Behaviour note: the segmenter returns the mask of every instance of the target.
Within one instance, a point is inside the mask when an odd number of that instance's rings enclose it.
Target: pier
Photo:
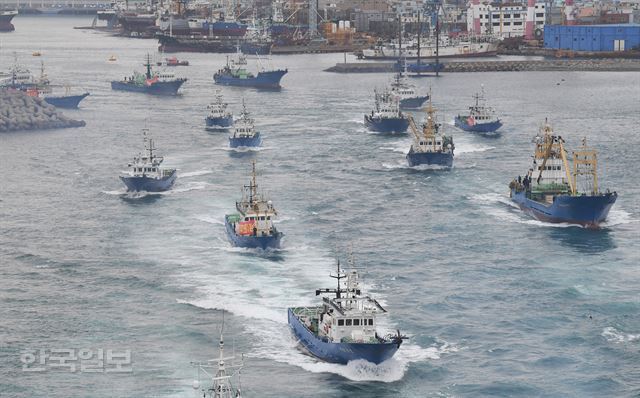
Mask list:
[[[530,71],[640,71],[640,60],[636,59],[546,59],[540,60],[495,61],[445,62],[442,72],[507,72]],[[391,73],[396,71],[396,62],[358,62],[356,63],[339,63],[324,71],[338,73]]]

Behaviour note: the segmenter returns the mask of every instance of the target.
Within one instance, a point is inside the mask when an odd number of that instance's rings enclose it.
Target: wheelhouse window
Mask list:
[[[346,319],[346,326],[352,326],[352,319]]]
[[[373,326],[373,318],[372,318],[368,320],[368,322],[369,326]]]
[[[360,326],[360,319],[354,319],[353,321],[353,325],[356,326]]]
[[[338,326],[344,326],[344,319],[339,319],[338,322]]]

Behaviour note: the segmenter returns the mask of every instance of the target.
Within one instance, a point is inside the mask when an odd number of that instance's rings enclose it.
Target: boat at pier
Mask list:
[[[238,119],[234,120],[234,130],[232,134],[229,138],[229,146],[232,148],[242,148],[259,147],[262,142],[261,133],[255,130],[254,120],[251,118],[243,100],[243,109]]]
[[[207,130],[224,130],[232,126],[234,122],[232,113],[227,110],[228,104],[223,99],[222,94],[218,89],[216,92],[215,101],[206,107],[209,113],[205,120]]]
[[[415,87],[407,82],[406,75],[402,72],[397,72],[391,85],[391,94],[399,97],[400,101],[400,109],[419,109],[428,100],[429,96],[427,95],[417,95],[416,92]]]
[[[457,115],[454,120],[455,126],[465,131],[483,133],[494,133],[503,125],[499,118],[498,118],[494,109],[486,105],[486,100],[483,86],[481,92],[474,95],[475,105],[469,107],[469,113],[464,115]]]
[[[191,362],[192,366],[196,367],[198,371],[197,378],[192,385],[193,389],[198,391],[198,396],[205,398],[241,398],[241,392],[239,379],[241,370],[243,366],[243,362],[236,362],[235,355],[225,356],[224,349],[224,340],[223,336],[224,326],[224,311],[223,314],[223,320],[220,333],[219,348],[219,357],[205,362]],[[206,385],[200,380],[203,375],[206,381]]]
[[[213,78],[216,84],[234,86],[250,87],[268,89],[277,89],[281,87],[280,82],[282,78],[288,71],[287,69],[261,70],[255,75],[247,70],[247,60],[245,55],[238,51],[235,58],[230,60],[227,56],[227,63],[225,67],[214,74]]]
[[[343,273],[338,260],[336,275],[329,275],[337,281],[337,287],[333,289],[316,289],[316,296],[323,294],[334,294],[334,297],[322,297],[322,305],[288,308],[288,323],[298,341],[308,352],[322,361],[344,364],[357,360],[364,360],[375,364],[379,364],[392,357],[400,347],[405,337],[398,331],[394,334],[380,335],[377,330],[377,318],[388,312],[374,299],[362,294],[356,269]]]
[[[145,73],[140,73],[135,71],[133,75],[120,81],[111,81],[111,89],[116,90],[138,92],[156,95],[164,95],[173,96],[178,95],[178,89],[188,80],[185,78],[176,78],[174,74],[165,71],[159,72],[152,71],[151,60],[150,55],[147,55],[146,61],[144,65],[146,69]]]
[[[374,92],[375,98],[375,106],[371,113],[364,116],[365,125],[369,130],[384,133],[402,133],[406,131],[409,126],[409,118],[400,109],[400,100],[398,96],[393,94],[388,90],[379,93],[376,89]]]
[[[119,177],[126,186],[128,191],[139,192],[137,191],[156,192],[161,192],[170,189],[174,183],[177,177],[177,169],[162,167],[163,157],[157,156],[154,152],[156,149],[152,138],[148,137],[149,129],[142,129],[145,148],[145,153],[135,156],[133,162],[128,164],[129,172],[125,175]]]
[[[523,178],[520,176],[509,183],[511,199],[526,213],[541,221],[556,223],[567,223],[596,228],[605,220],[611,208],[617,199],[617,192],[601,192],[598,187],[596,151],[588,147],[584,138],[580,148],[573,152],[573,169],[570,168],[567,152],[564,147],[564,139],[555,133],[546,119],[538,134],[534,139],[535,145],[533,164]]]
[[[227,53],[232,53],[236,51],[238,38],[234,38],[215,36],[183,36],[164,34],[158,34],[157,37],[159,44],[158,49],[167,52],[194,52]]]
[[[18,10],[2,10],[0,13],[0,32],[11,32],[15,30],[15,28],[11,21],[18,14]]]
[[[442,125],[437,123],[433,106],[430,99],[425,111],[427,116],[421,130],[418,129],[413,118],[409,115],[410,128],[413,134],[414,139],[410,149],[406,156],[407,162],[410,167],[421,165],[427,165],[440,166],[449,168],[453,166],[454,150],[454,146],[452,137],[446,136],[440,132]]]
[[[274,221],[277,216],[277,212],[271,201],[266,199],[263,195],[258,195],[258,187],[256,179],[256,175],[255,160],[252,163],[252,177],[249,185],[244,186],[242,200],[236,203],[236,207],[237,213],[231,214],[225,216],[225,229],[229,240],[235,247],[267,249],[276,249],[280,248],[280,243],[284,234],[275,228]]]
[[[372,48],[362,50],[362,58],[367,59],[383,60],[400,59],[437,58],[447,58],[496,56],[498,47],[498,39],[493,36],[488,36],[473,36],[453,38],[445,37],[440,38],[439,46],[432,40],[427,40],[420,44],[419,51],[417,44],[413,42],[402,43],[400,48],[396,43],[379,43]]]

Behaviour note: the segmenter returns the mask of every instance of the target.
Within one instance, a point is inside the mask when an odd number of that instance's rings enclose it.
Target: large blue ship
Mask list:
[[[421,165],[428,165],[439,166],[449,168],[453,166],[454,150],[454,146],[452,137],[446,136],[440,132],[442,125],[437,123],[433,106],[430,99],[428,105],[425,111],[427,116],[421,130],[418,129],[412,117],[410,117],[410,125],[414,138],[413,142],[409,151],[406,156],[407,162],[410,167]]]
[[[339,261],[337,275],[330,275],[337,280],[337,289],[316,289],[316,295],[327,293],[336,295],[332,297],[323,297],[321,306],[305,306],[288,308],[288,323],[299,342],[309,353],[323,361],[344,364],[356,360],[364,360],[375,364],[379,364],[392,357],[399,348],[406,337],[400,335],[399,330],[396,334],[380,335],[377,331],[377,317],[387,312],[376,300],[368,296],[362,296],[359,285],[357,271],[353,270],[347,273],[341,272]],[[341,283],[341,279],[346,279],[346,283]]]
[[[487,133],[495,133],[502,125],[502,121],[497,117],[493,108],[486,105],[486,100],[483,86],[481,93],[476,93],[473,97],[475,100],[475,105],[469,107],[469,113],[464,115],[457,115],[454,121],[456,127],[468,132]]]
[[[135,71],[133,75],[120,81],[111,81],[111,89],[118,90],[145,93],[155,95],[176,96],[181,86],[188,80],[185,78],[176,78],[174,74],[166,71],[158,72],[152,71],[151,60],[149,53],[144,65],[146,69],[144,74]]]
[[[262,144],[262,140],[260,132],[256,131],[254,121],[247,110],[243,99],[243,109],[238,119],[234,121],[234,128],[233,132],[229,138],[229,146],[232,148],[245,148],[258,147]]]
[[[369,130],[382,133],[405,133],[409,125],[409,121],[408,116],[403,113],[400,109],[400,100],[397,95],[393,95],[390,91],[386,90],[380,93],[375,90],[375,106],[371,113],[364,116],[365,125]]]
[[[250,184],[244,186],[242,201],[236,202],[236,207],[237,213],[231,214],[225,216],[225,230],[228,238],[233,246],[245,248],[272,249],[276,249],[280,248],[281,240],[284,234],[275,227],[274,222],[277,212],[271,201],[265,199],[263,195],[259,195],[256,177],[255,161],[252,162],[252,178]]]
[[[598,188],[596,151],[587,147],[585,138],[581,147],[573,153],[573,168],[570,167],[562,137],[555,135],[550,125],[546,121],[535,138],[535,150],[533,164],[524,177],[520,176],[510,182],[510,197],[523,211],[537,219],[545,222],[578,224],[587,227],[597,228],[606,218],[618,195],[612,191],[600,192]]]
[[[215,73],[213,77],[216,84],[232,86],[251,87],[265,89],[277,89],[281,88],[280,83],[281,79],[288,71],[287,69],[261,70],[255,75],[247,70],[247,63],[246,56],[240,53],[236,53],[236,58],[229,60],[228,56],[226,66]]]
[[[145,146],[145,154],[139,154],[134,158],[133,162],[128,164],[129,172],[125,175],[119,177],[126,186],[128,191],[136,192],[140,191],[151,192],[162,192],[170,189],[174,183],[177,177],[176,169],[166,168],[161,165],[163,161],[163,157],[156,156],[154,152],[156,150],[153,140],[148,135],[148,129],[143,129],[143,134]]]
[[[205,120],[207,130],[225,130],[232,126],[233,126],[233,116],[231,112],[227,110],[228,104],[223,100],[222,93],[218,90],[216,90],[216,98],[214,102],[207,106],[209,113]]]

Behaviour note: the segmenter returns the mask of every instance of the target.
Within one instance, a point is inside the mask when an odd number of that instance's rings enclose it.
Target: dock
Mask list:
[[[502,61],[473,61],[465,62],[445,61],[442,73],[465,72],[507,72],[530,71],[640,71],[640,59],[556,59],[534,60]],[[396,71],[396,62],[357,62],[355,63],[339,63],[324,71],[338,73],[391,73]]]

